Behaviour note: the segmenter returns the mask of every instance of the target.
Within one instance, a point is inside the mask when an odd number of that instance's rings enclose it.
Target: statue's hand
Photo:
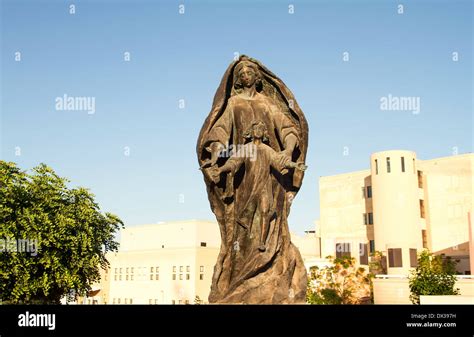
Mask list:
[[[206,167],[212,167],[216,164],[218,159],[221,152],[224,148],[223,144],[222,144],[218,142],[214,142],[208,147],[206,147],[206,150],[211,153],[211,158],[206,161],[205,164]]]
[[[298,162],[296,166],[297,169],[301,171],[305,171],[307,169],[307,165],[306,165],[302,162]]]

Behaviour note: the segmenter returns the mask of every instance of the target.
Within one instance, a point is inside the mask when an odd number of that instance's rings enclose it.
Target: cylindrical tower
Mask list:
[[[416,266],[416,255],[423,247],[421,230],[420,195],[418,180],[418,173],[416,165],[416,155],[413,151],[395,150],[375,153],[371,155],[372,200],[373,206],[375,250],[383,252],[387,259],[387,274],[407,274],[411,268]]]

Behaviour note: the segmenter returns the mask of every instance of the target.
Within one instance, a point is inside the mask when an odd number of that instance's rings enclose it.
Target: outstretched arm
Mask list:
[[[306,165],[302,162],[300,162],[296,163],[291,161],[287,163],[286,168],[295,168],[301,171],[305,171],[307,169],[307,165]]]
[[[223,173],[230,172],[233,174],[238,170],[243,163],[244,159],[243,157],[237,156],[232,156],[232,157],[228,159],[224,165],[220,167],[214,166],[209,169],[210,171],[210,176],[213,182],[217,184],[220,180],[220,175]]]

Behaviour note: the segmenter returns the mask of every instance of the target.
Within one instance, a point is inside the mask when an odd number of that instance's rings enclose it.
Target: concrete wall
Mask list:
[[[409,282],[407,277],[403,276],[380,276],[382,277],[377,277],[373,280],[374,288],[374,304],[412,304],[409,298],[410,293],[409,288]],[[460,289],[460,295],[464,296],[464,300],[460,298],[455,300],[443,299],[443,301],[449,301],[453,302],[457,301],[461,302],[474,297],[474,277],[464,277],[460,276],[457,281],[455,287]],[[427,299],[426,301],[431,301],[432,304],[434,300]]]
[[[320,194],[320,225],[317,229],[318,233],[321,237],[321,258],[328,256],[336,257],[336,243],[349,243],[351,250],[351,256],[359,260],[359,244],[369,244],[369,240],[373,239],[373,225],[365,225],[363,215],[372,211],[372,198],[366,198],[363,191],[366,187],[371,185],[370,178],[370,170],[352,172],[347,174],[325,177],[321,177],[319,182]]]
[[[474,304],[474,296],[451,295],[439,296],[435,295],[425,296],[427,295],[424,295],[420,296],[420,304]]]
[[[430,234],[429,247],[432,252],[437,253],[442,253],[452,256],[469,256],[469,212],[472,212],[473,177],[472,173],[473,159],[473,154],[468,154],[443,158],[421,161],[419,165],[421,170],[425,173],[426,180],[425,193],[425,206],[427,210],[427,226]],[[459,271],[463,273],[471,269],[467,266]]]
[[[387,263],[388,269],[387,274],[407,274],[410,269],[410,249],[416,249],[419,253],[422,249],[422,229],[421,225],[417,162],[415,153],[411,151],[396,150],[373,153],[370,160],[373,195],[375,249],[388,256],[388,250],[392,248],[400,248],[402,253],[402,267],[390,267]],[[388,170],[388,160],[390,165]],[[402,167],[402,159],[404,164]]]

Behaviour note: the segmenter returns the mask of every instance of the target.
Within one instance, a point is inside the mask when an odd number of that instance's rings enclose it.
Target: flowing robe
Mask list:
[[[213,184],[204,171],[204,176],[211,208],[215,214],[220,227],[222,242],[220,252],[215,266],[209,298],[209,303],[304,303],[305,299],[307,278],[305,269],[300,253],[291,242],[287,219],[292,200],[299,188],[303,174],[290,169],[288,174],[283,175],[275,169],[268,169],[271,191],[271,214],[266,249],[263,253],[258,250],[260,235],[260,216],[257,203],[260,193],[264,193],[249,182],[249,174],[244,165],[236,171],[231,184],[227,184],[226,177],[218,184]],[[230,96],[225,105],[223,92],[231,69],[228,70],[215,97],[213,109],[205,123],[199,137],[197,149],[200,165],[204,161],[210,144],[217,142],[237,149],[245,143],[244,133],[248,130],[254,120],[259,120],[265,123],[268,131],[268,144],[276,153],[284,150],[288,135],[296,136],[297,144],[291,156],[293,161],[304,161],[307,144],[307,126],[303,115],[296,104],[296,118],[291,118],[279,108],[273,98],[258,92],[250,99],[237,94]],[[293,99],[290,91],[281,83],[282,93],[285,98]],[[275,83],[280,80],[268,70],[264,69]],[[233,188],[232,197],[227,198],[225,193],[228,188]],[[222,167],[228,158],[220,158],[217,165]]]

